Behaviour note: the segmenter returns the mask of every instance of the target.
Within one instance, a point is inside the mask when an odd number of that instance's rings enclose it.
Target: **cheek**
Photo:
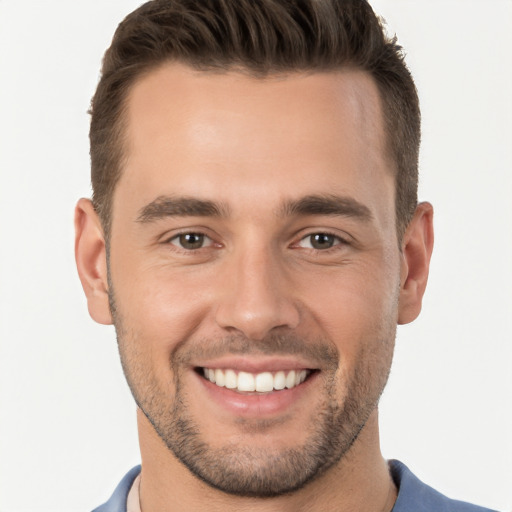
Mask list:
[[[208,297],[207,290],[201,287],[201,279],[189,272],[177,272],[167,268],[144,268],[140,265],[137,271],[122,275],[119,271],[117,277],[113,276],[116,299],[119,309],[132,325],[142,332],[152,333],[160,337],[171,337],[178,340],[186,337],[190,331],[195,329],[200,318],[204,312],[204,305]],[[129,274],[132,279],[126,279]]]
[[[331,278],[328,285],[321,292],[311,293],[308,309],[314,317],[313,323],[321,329],[320,335],[329,340],[339,352],[339,365],[334,377],[333,392],[338,402],[359,407],[366,402],[370,405],[375,405],[387,381],[393,355],[396,330],[397,308],[397,292],[390,293],[389,289],[397,288],[385,279],[379,279],[369,271],[354,273],[351,277],[338,275],[338,279]]]
[[[387,339],[394,328],[397,319],[398,277],[388,269],[378,266],[361,264],[357,266],[339,268],[329,274],[312,276],[302,276],[299,294],[302,298],[305,311],[312,317],[311,321],[319,327],[327,338],[333,341],[341,352],[355,352],[362,345]]]
[[[142,373],[153,374],[157,381],[167,382],[171,376],[170,371],[173,354],[183,342],[190,338],[203,320],[205,313],[206,291],[194,288],[189,289],[179,275],[173,275],[169,272],[157,272],[153,271],[139,271],[136,278],[127,279],[118,272],[112,279],[114,288],[117,313],[116,327],[127,356],[131,354],[130,360],[144,366]]]

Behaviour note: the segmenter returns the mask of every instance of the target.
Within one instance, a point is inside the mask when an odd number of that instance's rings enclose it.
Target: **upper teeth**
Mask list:
[[[309,370],[304,370],[278,371],[274,373],[266,372],[255,374],[227,369],[227,370],[203,368],[204,377],[218,386],[245,392],[269,392],[273,390],[281,390],[285,388],[291,389],[304,381],[310,372]]]

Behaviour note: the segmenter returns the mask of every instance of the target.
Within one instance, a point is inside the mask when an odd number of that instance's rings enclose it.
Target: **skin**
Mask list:
[[[128,98],[126,162],[114,195],[108,268],[105,238],[98,218],[89,200],[81,199],[76,208],[76,262],[92,318],[104,324],[115,323],[124,370],[137,403],[142,466],[140,494],[142,510],[193,510],[206,506],[211,510],[331,510],[390,511],[397,494],[379,447],[377,404],[390,368],[397,324],[413,321],[420,312],[433,242],[431,205],[421,203],[401,242],[396,239],[393,163],[387,156],[379,96],[373,80],[361,71],[302,74],[257,79],[238,73],[213,74],[196,72],[180,64],[166,64],[137,81]],[[198,431],[201,441],[220,463],[234,463],[226,454],[233,445],[243,462],[237,473],[267,472],[273,455],[284,462],[290,450],[304,451],[319,430],[329,407],[337,412],[330,419],[346,426],[330,451],[338,451],[292,491],[267,498],[226,493],[196,477],[169,448],[176,419],[184,418]],[[316,370],[314,376],[296,389],[292,399],[273,410],[253,408],[243,397],[235,410],[194,370],[199,367],[282,364],[286,362]],[[204,233],[204,244],[195,250],[179,244],[183,233]],[[190,199],[212,202],[217,210],[190,211]],[[328,234],[333,247],[313,247],[311,235]],[[319,197],[322,208],[304,207],[304,198]],[[179,213],[171,206],[182,198],[189,200]],[[328,198],[344,209],[327,211]],[[345,413],[352,402],[357,404],[352,418]],[[330,358],[315,357],[315,347]]]

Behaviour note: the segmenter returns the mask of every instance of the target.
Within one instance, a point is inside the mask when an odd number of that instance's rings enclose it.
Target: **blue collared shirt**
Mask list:
[[[497,512],[486,508],[450,499],[423,483],[400,461],[392,460],[389,463],[392,477],[398,489],[398,497],[391,512]],[[97,508],[92,512],[127,512],[127,500],[130,489],[134,481],[140,472],[142,466],[136,466],[128,472],[119,484],[110,499],[104,504]]]

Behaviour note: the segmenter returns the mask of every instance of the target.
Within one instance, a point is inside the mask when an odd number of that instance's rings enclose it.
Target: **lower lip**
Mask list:
[[[284,413],[291,407],[301,401],[304,396],[309,390],[316,380],[318,376],[318,372],[313,372],[304,382],[293,388],[265,393],[251,393],[245,394],[223,387],[219,387],[196,373],[196,376],[212,400],[229,412],[244,417],[254,417],[273,416]]]

